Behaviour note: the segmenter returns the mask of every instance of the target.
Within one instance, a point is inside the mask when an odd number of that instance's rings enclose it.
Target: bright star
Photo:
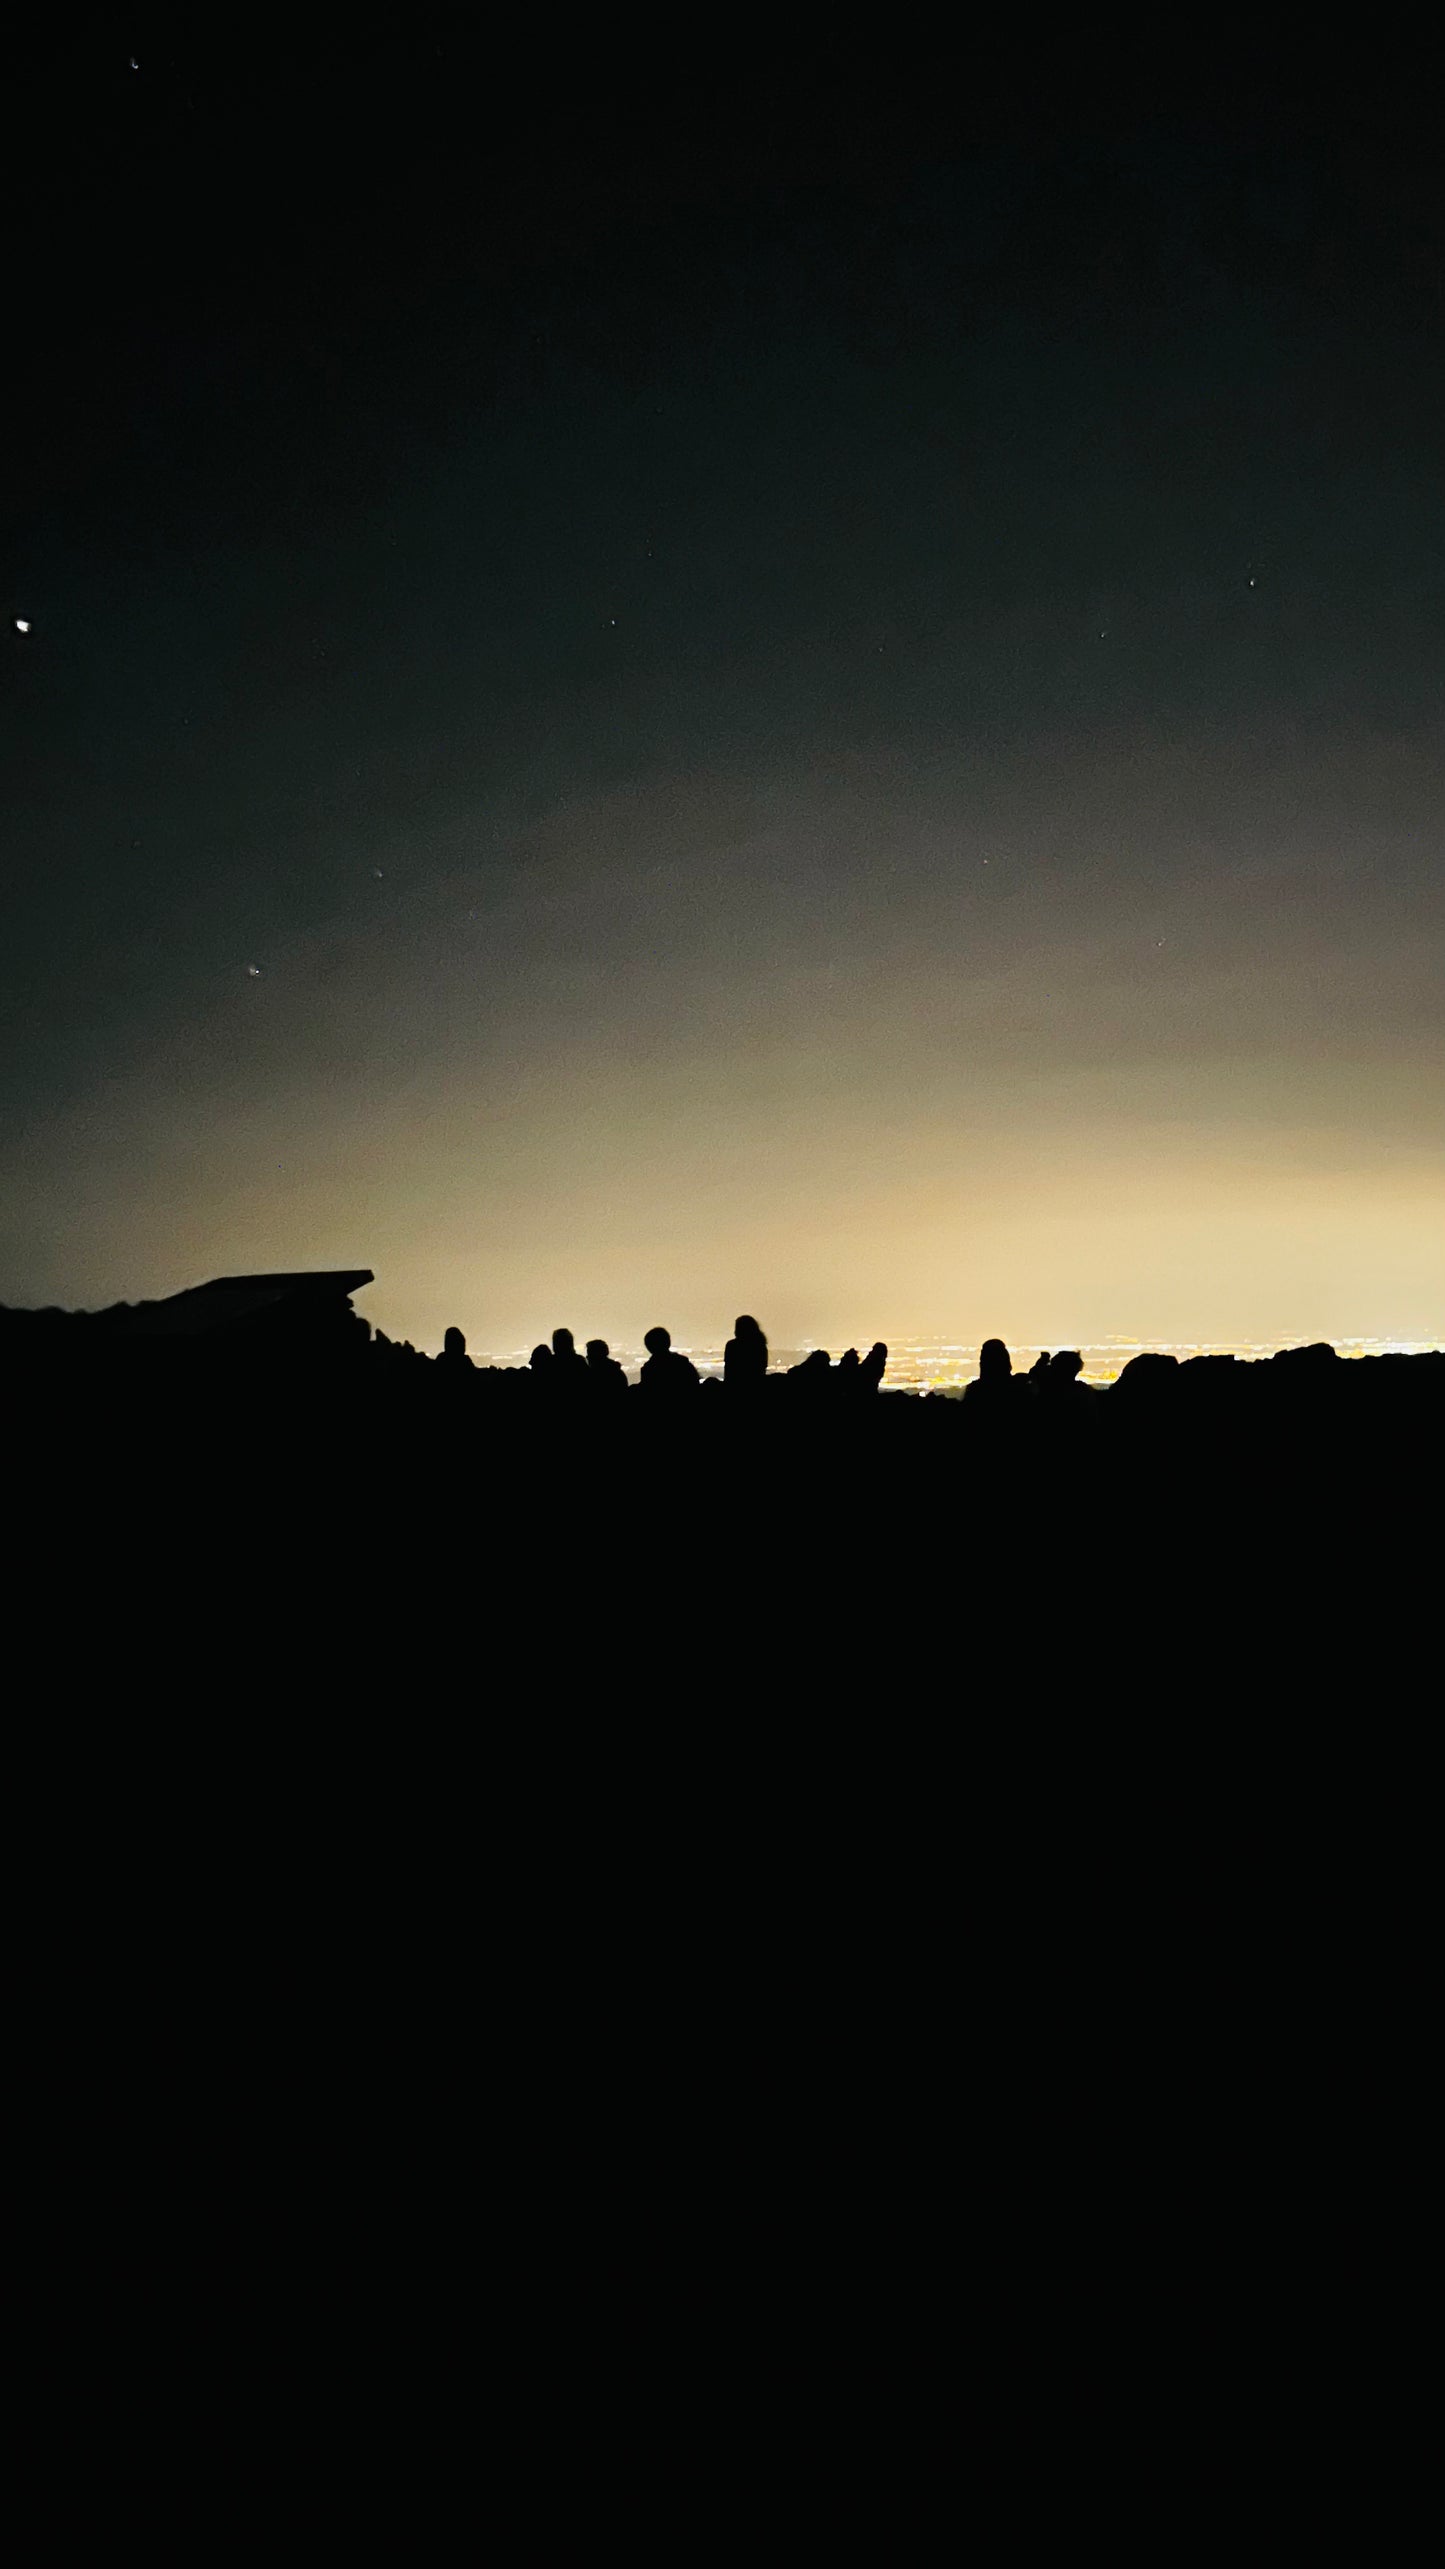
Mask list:
[[[23,618],[15,618],[15,629],[22,634],[28,634],[31,629],[30,620]]]

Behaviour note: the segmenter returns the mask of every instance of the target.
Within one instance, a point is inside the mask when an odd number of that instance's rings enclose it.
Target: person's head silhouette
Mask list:
[[[982,1343],[980,1351],[979,1379],[987,1384],[1010,1379],[1012,1371],[1011,1356],[1005,1343],[996,1337]]]
[[[1053,1355],[1049,1367],[1050,1382],[1070,1387],[1083,1369],[1083,1359],[1078,1350],[1060,1350]]]
[[[586,1358],[590,1365],[597,1366],[603,1365],[609,1360],[610,1352],[608,1342],[596,1338],[586,1343]]]
[[[454,1325],[447,1328],[444,1340],[444,1356],[457,1362],[466,1356],[466,1342],[464,1334],[460,1328]]]
[[[574,1336],[570,1329],[558,1327],[552,1333],[552,1349],[555,1356],[560,1359],[570,1358],[576,1354]]]
[[[664,1356],[669,1352],[671,1345],[670,1333],[665,1327],[655,1326],[646,1333],[644,1344],[649,1353],[654,1356]]]

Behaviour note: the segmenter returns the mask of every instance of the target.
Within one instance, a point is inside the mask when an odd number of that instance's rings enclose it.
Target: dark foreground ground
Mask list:
[[[671,2558],[749,2499],[718,2437],[826,2485],[892,2548],[914,2479],[997,2471],[1013,2524],[1065,2473],[1070,2519],[1192,2527],[1227,2437],[1251,2508],[1286,2536],[1298,2485],[1319,2476],[1322,2405],[1408,2340],[1430,2058],[1442,1369],[1334,1375],[981,1420],[958,1404],[882,1398],[832,1416],[702,1397],[683,1415],[552,1416],[219,1374],[32,1398],[12,1411],[7,1820],[12,1929],[8,2033],[27,2297],[21,2435],[58,2456],[52,2514],[63,2525],[77,2414],[113,2505],[203,2547],[233,2488],[315,2479],[305,2518],[324,2542],[330,2482],[370,2487],[355,2421],[400,2457],[407,2494],[389,2526],[413,2548],[441,2449],[489,2494],[515,2479],[537,2549],[568,2484],[587,2518]],[[899,2440],[871,2498],[837,2450],[837,2415]],[[786,2522],[805,2544],[817,2509],[792,2498]]]
[[[1445,1357],[1182,1368],[1103,1393],[975,1401],[698,1394],[673,1409],[630,1394],[614,1404],[529,1399],[516,1378],[448,1377],[441,1366],[287,1371],[172,1365],[20,1388],[11,1405],[11,1467],[21,1614],[43,1618],[40,1684],[93,1701],[97,1686],[143,1711],[437,1722],[482,1708],[493,1725],[542,1720],[911,1721],[941,1710],[1206,1712],[1217,1720],[1246,1705],[1315,1716],[1353,1686],[1403,1711],[1410,1694],[1402,1657],[1430,1593],[1445,1434]]]

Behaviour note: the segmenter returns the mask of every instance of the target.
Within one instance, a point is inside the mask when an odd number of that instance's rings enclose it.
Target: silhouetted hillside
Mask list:
[[[991,1340],[963,1400],[889,1392],[886,1347],[809,1355],[772,1371],[765,1334],[749,1315],[735,1325],[722,1378],[705,1381],[659,1325],[639,1382],[630,1388],[604,1342],[559,1328],[524,1367],[475,1367],[457,1330],[435,1360],[370,1329],[350,1301],[371,1273],[228,1276],[161,1302],[84,1314],[0,1311],[0,1370],[22,1512],[64,1541],[101,1513],[114,1543],[180,1556],[209,1524],[254,1551],[262,1528],[303,1525],[311,1556],[345,1557],[348,1594],[360,1565],[420,1554],[423,1574],[476,1603],[493,1571],[510,1583],[511,1607],[551,1619],[583,1592],[617,1600],[654,1595],[651,1629],[721,1616],[735,1625],[815,1590],[820,1630],[886,1629],[911,1616],[988,1615],[982,1584],[1016,1596],[1036,1629],[1105,1607],[1147,1562],[1167,1564],[1166,1579],[1237,1588],[1286,1555],[1348,1554],[1391,1521],[1417,1528],[1433,1491],[1445,1422],[1445,1354],[1339,1360],[1328,1346],[1292,1349],[1263,1362],[1141,1354],[1105,1392],[1082,1384],[1077,1354],[1061,1350],[1015,1375],[1004,1342]]]

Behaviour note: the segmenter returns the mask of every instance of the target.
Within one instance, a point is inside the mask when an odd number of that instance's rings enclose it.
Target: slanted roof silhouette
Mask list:
[[[372,1270],[339,1270],[226,1276],[183,1291],[158,1302],[137,1306],[126,1316],[126,1331],[157,1336],[192,1336],[242,1326],[262,1319],[309,1315],[328,1303],[347,1302],[351,1293],[375,1280]]]
[[[374,1270],[339,1270],[335,1271],[297,1271],[228,1276],[210,1280],[207,1284],[185,1290],[196,1293],[210,1293],[239,1288],[260,1288],[290,1292],[351,1293],[374,1280]]]

